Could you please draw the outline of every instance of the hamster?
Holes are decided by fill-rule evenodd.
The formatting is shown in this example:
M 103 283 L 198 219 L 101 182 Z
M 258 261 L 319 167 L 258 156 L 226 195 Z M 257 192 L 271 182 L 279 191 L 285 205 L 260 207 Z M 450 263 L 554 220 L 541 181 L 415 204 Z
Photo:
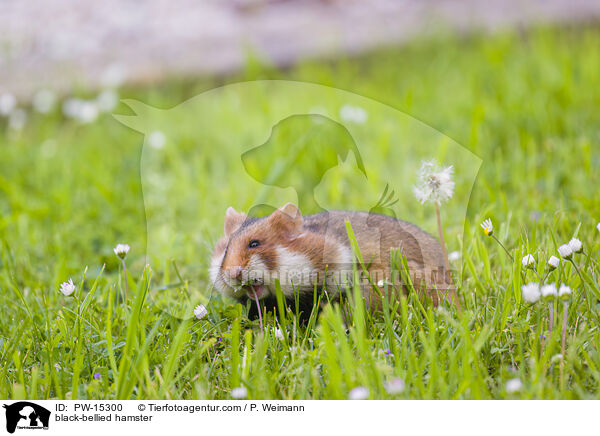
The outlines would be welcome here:
M 373 282 L 384 291 L 382 282 L 399 285 L 399 277 L 391 277 L 390 250 L 399 250 L 406 257 L 412 282 L 423 298 L 427 294 L 437 306 L 440 297 L 448 291 L 455 297 L 448 273 L 445 269 L 441 246 L 435 238 L 415 225 L 392 217 L 367 212 L 347 211 L 330 211 L 304 217 L 296 205 L 289 203 L 268 216 L 259 218 L 250 217 L 231 208 L 227 210 L 224 223 L 224 236 L 215 245 L 209 272 L 211 282 L 222 295 L 236 299 L 241 302 L 258 299 L 269 310 L 276 307 L 276 280 L 280 281 L 280 287 L 288 305 L 293 308 L 297 302 L 304 317 L 310 316 L 314 303 L 314 293 L 327 293 L 321 301 L 336 300 L 352 283 L 354 265 L 360 273 L 362 269 L 353 253 L 345 222 L 349 221 L 358 244 L 361 256 Z M 381 298 L 363 273 L 362 286 L 367 306 L 372 310 L 381 309 Z

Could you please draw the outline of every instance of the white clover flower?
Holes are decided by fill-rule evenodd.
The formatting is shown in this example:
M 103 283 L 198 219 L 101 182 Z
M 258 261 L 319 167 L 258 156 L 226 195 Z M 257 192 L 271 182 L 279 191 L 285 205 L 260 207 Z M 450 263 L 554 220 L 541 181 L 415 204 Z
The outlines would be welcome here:
M 348 398 L 351 400 L 364 400 L 368 398 L 369 396 L 369 389 L 365 387 L 361 386 L 360 386 L 350 390 Z
M 71 118 L 76 118 L 79 112 L 81 104 L 82 104 L 82 100 L 77 98 L 69 98 L 63 102 L 62 107 L 62 111 L 65 116 Z
M 97 105 L 93 102 L 86 101 L 80 106 L 80 110 L 77 118 L 80 123 L 86 124 L 95 121 L 98 116 L 99 111 Z
M 111 89 L 105 89 L 96 97 L 95 101 L 98 108 L 101 112 L 110 112 L 118 105 L 119 101 L 119 94 L 115 91 Z
M 453 167 L 449 166 L 441 169 L 435 161 L 424 161 L 419 172 L 418 179 L 418 185 L 413 188 L 413 192 L 420 203 L 431 202 L 437 203 L 438 205 L 449 200 L 453 195 L 455 183 L 452 180 Z
M 368 117 L 368 113 L 364 109 L 360 107 L 348 105 L 343 105 L 340 109 L 340 117 L 343 121 L 347 122 L 351 122 L 359 124 L 363 124 L 367 121 Z
M 460 252 L 458 251 L 453 251 L 448 254 L 448 260 L 451 261 L 458 261 L 460 258 Z
M 506 384 L 506 390 L 508 393 L 512 393 L 517 392 L 522 388 L 522 383 L 520 379 L 518 378 L 514 378 L 512 379 L 507 381 Z
M 560 287 L 558 291 L 558 297 L 563 300 L 569 300 L 572 292 L 571 288 L 563 283 Z
M 556 286 L 553 282 L 552 284 L 547 284 L 542 286 L 541 289 L 541 294 L 544 299 L 551 299 L 555 298 L 558 294 Z
M 121 244 L 119 243 L 113 250 L 114 252 L 119 258 L 124 259 L 129 251 L 131 247 L 127 244 Z
M 147 140 L 149 146 L 155 149 L 161 149 L 165 146 L 166 142 L 166 137 L 165 135 L 162 131 L 156 130 L 149 134 Z
M 76 287 L 73 282 L 70 278 L 68 282 L 63 282 L 60 286 L 60 292 L 61 292 L 66 296 L 68 296 L 72 294 L 76 289 Z
M 9 116 L 8 125 L 11 129 L 16 130 L 22 130 L 25 126 L 27 119 L 27 112 L 21 108 L 17 108 L 12 111 Z
M 521 286 L 522 293 L 524 300 L 530 303 L 535 303 L 540 297 L 541 293 L 540 288 L 538 283 L 533 282 L 528 284 Z
M 558 250 L 560 256 L 566 259 L 570 259 L 572 257 L 573 251 L 571 247 L 567 244 L 564 244 L 560 246 L 559 245 Z
M 35 93 L 32 100 L 32 103 L 35 110 L 40 113 L 45 114 L 51 111 L 55 104 L 56 100 L 56 96 L 54 92 L 48 89 L 44 89 Z
M 394 378 L 389 382 L 384 384 L 385 389 L 388 394 L 393 395 L 398 394 L 403 392 L 405 388 L 405 384 L 403 380 L 399 378 Z
M 247 390 L 246 388 L 242 386 L 243 387 L 237 387 L 231 390 L 231 394 L 232 398 L 237 399 L 245 399 L 247 396 Z
M 72 118 L 83 124 L 93 122 L 97 118 L 99 111 L 95 102 L 88 101 L 77 98 L 70 98 L 63 103 L 62 111 L 65 116 Z
M 195 307 L 193 311 L 194 315 L 197 319 L 201 319 L 207 315 L 209 313 L 208 312 L 205 306 L 200 304 Z
M 493 235 L 494 229 L 492 221 L 489 217 L 488 219 L 484 220 L 480 225 L 484 231 L 484 232 L 487 236 L 491 236 Z
M 8 93 L 0 94 L 0 115 L 5 116 L 9 115 L 17 105 L 17 101 L 16 97 L 12 94 Z
M 284 340 L 284 336 L 280 328 L 275 327 L 273 330 L 273 336 L 279 340 Z
M 582 242 L 578 239 L 576 238 L 572 238 L 569 242 L 568 244 L 569 246 L 573 252 L 574 253 L 579 253 L 583 251 L 583 246 Z
M 553 270 L 557 268 L 559 264 L 560 260 L 559 258 L 553 255 L 549 258 L 548 263 L 547 261 L 550 270 Z
M 102 72 L 100 80 L 102 85 L 109 88 L 116 88 L 122 85 L 127 79 L 128 74 L 126 68 L 123 64 L 113 63 L 108 65 L 106 69 Z
M 522 264 L 523 268 L 533 268 L 535 261 L 534 257 L 530 254 L 528 254 L 522 258 Z

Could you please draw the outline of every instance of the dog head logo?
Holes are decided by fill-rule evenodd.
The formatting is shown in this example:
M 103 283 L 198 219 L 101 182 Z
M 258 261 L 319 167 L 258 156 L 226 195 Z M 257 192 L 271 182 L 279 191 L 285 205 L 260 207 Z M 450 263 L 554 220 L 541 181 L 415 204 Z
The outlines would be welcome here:
M 14 433 L 17 428 L 32 429 L 48 429 L 50 416 L 51 412 L 45 408 L 34 403 L 25 401 L 21 401 L 8 405 L 2 405 L 6 410 L 6 428 L 9 433 Z

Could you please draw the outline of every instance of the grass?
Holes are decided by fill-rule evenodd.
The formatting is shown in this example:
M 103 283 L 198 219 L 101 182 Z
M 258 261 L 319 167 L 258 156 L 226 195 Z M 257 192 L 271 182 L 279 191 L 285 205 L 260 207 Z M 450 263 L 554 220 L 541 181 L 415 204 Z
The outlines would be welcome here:
M 249 62 L 247 70 L 227 79 L 175 80 L 157 87 L 121 89 L 121 95 L 166 109 L 219 84 L 256 79 L 292 79 L 342 88 L 384 103 L 415 118 L 401 117 L 408 138 L 418 143 L 434 140 L 440 161 L 451 161 L 452 139 L 483 159 L 472 192 L 468 195 L 478 162 L 456 169 L 458 193 L 442 210 L 449 251 L 461 251 L 455 274 L 464 303 L 462 312 L 419 305 L 412 295 L 394 302 L 380 314 L 371 315 L 351 293 L 352 323 L 346 327 L 340 306 L 328 306 L 306 326 L 299 325 L 288 310 L 267 317 L 265 333 L 245 316 L 247 308 L 212 295 L 206 271 L 212 246 L 221 233 L 223 216 L 228 204 L 243 210 L 254 203 L 256 185 L 241 183 L 234 168 L 240 153 L 258 144 L 266 126 L 260 115 L 270 113 L 270 100 L 255 98 L 256 111 L 241 122 L 220 106 L 212 118 L 228 126 L 227 131 L 205 129 L 208 122 L 196 118 L 197 128 L 186 134 L 190 122 L 172 111 L 162 128 L 181 153 L 179 160 L 163 160 L 158 185 L 169 187 L 163 192 L 142 187 L 152 163 L 140 167 L 142 136 L 107 116 L 85 126 L 64 118 L 58 110 L 48 115 L 31 115 L 23 132 L 0 129 L 0 397 L 15 399 L 78 398 L 94 399 L 115 398 L 228 399 L 234 387 L 245 386 L 248 398 L 343 399 L 357 386 L 368 386 L 370 398 L 438 399 L 582 399 L 599 398 L 600 365 L 598 320 L 600 235 L 595 227 L 600 218 L 599 186 L 600 96 L 598 89 L 600 29 L 594 26 L 582 29 L 552 28 L 471 38 L 448 37 L 414 42 L 402 48 L 388 48 L 354 59 L 305 63 L 283 72 Z M 555 301 L 554 329 L 549 333 L 547 304 L 528 305 L 521 297 L 520 285 L 538 279 L 519 264 L 523 254 L 533 253 L 541 275 L 548 257 L 575 235 L 583 241 L 586 253 L 574 256 L 582 277 L 565 261 L 547 277 L 549 282 L 566 283 L 575 290 L 568 309 L 566 352 L 561 359 L 562 305 Z M 368 209 L 367 188 L 351 185 L 354 178 L 334 173 L 319 192 L 324 203 L 355 209 Z M 351 133 L 377 153 L 396 153 L 395 129 L 382 121 L 375 105 L 369 109 L 369 123 Z M 409 190 L 395 189 L 399 201 L 394 211 L 435 233 L 434 209 L 418 205 Z M 133 246 L 127 258 L 129 293 L 125 302 L 122 267 L 111 249 L 120 241 Z M 513 263 L 501 247 L 479 229 L 479 223 L 489 216 L 494 221 L 496 235 L 516 258 Z M 219 157 L 197 152 L 193 140 L 220 141 Z M 192 195 L 173 210 L 161 208 L 167 198 L 180 192 Z M 175 239 L 161 238 L 160 224 L 173 220 L 178 226 Z M 58 292 L 59 284 L 71 277 L 78 287 L 68 298 Z M 189 318 L 197 303 L 207 304 L 209 315 L 201 321 Z M 396 378 L 406 381 L 403 392 L 387 394 L 385 384 Z M 273 146 L 279 151 L 294 137 L 293 128 Z M 371 178 L 376 200 L 387 178 Z M 280 205 L 290 193 L 275 192 L 267 201 Z M 366 155 L 366 167 L 386 168 L 376 157 Z M 509 393 L 506 382 L 519 378 L 523 386 Z M 183 169 L 182 161 L 202 169 L 193 175 Z M 338 102 L 324 98 L 321 104 L 330 111 Z M 238 134 L 242 126 L 250 132 L 248 137 Z M 282 339 L 274 335 L 274 327 L 281 328 Z M 424 155 L 403 164 L 413 166 Z M 117 112 L 132 115 L 123 105 Z M 437 130 L 415 123 L 419 119 Z

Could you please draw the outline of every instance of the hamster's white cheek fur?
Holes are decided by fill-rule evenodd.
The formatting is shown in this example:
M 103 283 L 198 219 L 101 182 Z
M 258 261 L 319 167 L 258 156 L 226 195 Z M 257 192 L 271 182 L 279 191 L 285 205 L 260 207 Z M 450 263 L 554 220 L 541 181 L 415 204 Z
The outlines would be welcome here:
M 227 285 L 224 280 L 220 271 L 220 267 L 224 257 L 225 253 L 224 252 L 220 255 L 216 256 L 211 259 L 211 264 L 209 270 L 209 276 L 211 281 L 216 289 L 224 296 L 233 298 L 236 296 L 234 289 Z
M 276 249 L 278 257 L 278 270 L 281 287 L 283 294 L 287 296 L 293 296 L 294 290 L 301 286 L 312 286 L 312 278 L 314 271 L 314 267 L 308 258 L 304 254 L 292 251 L 279 245 Z
M 215 283 L 218 277 L 221 263 L 222 263 L 224 256 L 225 252 L 220 255 L 216 256 L 211 259 L 211 263 L 209 269 L 209 275 L 211 282 Z

